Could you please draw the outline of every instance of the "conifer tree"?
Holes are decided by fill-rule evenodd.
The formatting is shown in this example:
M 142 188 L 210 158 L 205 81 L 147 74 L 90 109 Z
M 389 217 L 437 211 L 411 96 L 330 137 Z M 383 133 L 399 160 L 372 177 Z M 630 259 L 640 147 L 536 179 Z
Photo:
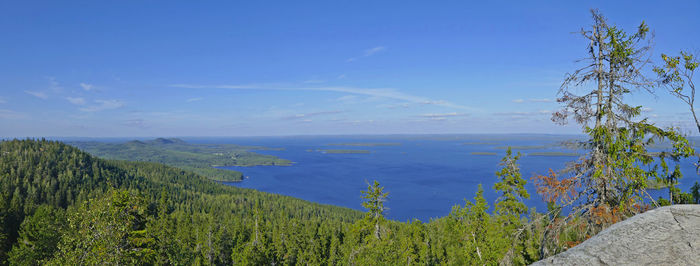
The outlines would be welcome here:
M 574 219 L 586 224 L 583 236 L 594 234 L 613 223 L 644 210 L 644 198 L 651 199 L 646 191 L 647 181 L 652 178 L 659 179 L 677 178 L 666 163 L 667 158 L 676 161 L 694 153 L 687 140 L 673 128 L 661 129 L 641 116 L 641 106 L 632 106 L 625 101 L 635 90 L 650 90 L 655 84 L 644 76 L 644 68 L 648 65 L 651 40 L 648 27 L 643 21 L 633 34 L 629 34 L 611 24 L 596 10 L 592 10 L 593 23 L 591 29 L 583 29 L 579 32 L 589 43 L 584 66 L 568 75 L 561 87 L 559 101 L 564 108 L 553 114 L 552 120 L 565 125 L 570 117 L 581 126 L 589 138 L 581 144 L 589 152 L 562 171 L 564 178 L 560 180 L 555 172 L 548 176 L 534 176 L 538 192 L 553 202 L 560 202 L 566 205 L 575 205 L 569 215 L 559 223 L 549 227 L 555 230 L 562 230 L 558 225 L 570 225 Z M 650 144 L 666 141 L 672 144 L 672 150 L 662 152 L 658 155 L 659 165 L 656 156 L 648 151 Z M 558 233 L 552 233 L 553 237 L 546 237 L 545 240 L 557 239 Z
M 521 216 L 521 215 L 526 214 L 528 210 L 526 205 L 521 201 L 524 199 L 529 199 L 529 194 L 525 188 L 526 181 L 523 179 L 517 162 L 522 155 L 518 152 L 514 157 L 510 146 L 506 151 L 506 155 L 501 161 L 502 169 L 496 172 L 500 182 L 495 183 L 493 188 L 501 193 L 500 197 L 496 200 L 495 208 L 496 212 L 500 215 L 509 217 L 508 222 L 512 224 L 517 223 Z
M 566 123 L 568 117 L 573 117 L 576 122 L 582 125 L 589 138 L 583 145 L 591 152 L 572 165 L 565 172 L 576 177 L 578 183 L 582 188 L 578 197 L 586 202 L 581 211 L 586 214 L 593 208 L 618 208 L 621 214 L 628 215 L 635 213 L 634 204 L 640 202 L 645 193 L 648 178 L 659 177 L 658 166 L 654 166 L 654 157 L 646 148 L 657 141 L 670 141 L 673 145 L 673 151 L 662 153 L 660 157 L 662 161 L 668 158 L 675 160 L 692 155 L 692 149 L 685 138 L 673 129 L 662 129 L 652 124 L 645 118 L 640 118 L 642 106 L 630 106 L 624 99 L 636 89 L 648 89 L 654 84 L 643 76 L 643 68 L 648 63 L 649 39 L 649 28 L 643 21 L 635 33 L 629 34 L 609 23 L 598 11 L 592 10 L 594 24 L 590 30 L 581 30 L 581 34 L 590 41 L 586 66 L 571 73 L 563 83 L 558 101 L 563 104 L 563 109 L 553 115 L 553 120 L 560 123 Z M 587 89 L 588 82 L 593 82 L 594 88 L 589 92 L 578 96 L 575 92 Z M 662 175 L 670 174 L 667 168 L 663 168 Z M 650 166 L 651 170 L 645 170 L 644 166 Z
M 389 193 L 384 191 L 383 193 L 384 187 L 380 186 L 379 182 L 375 180 L 372 185 L 368 184 L 368 187 L 366 191 L 362 191 L 362 199 L 366 200 L 361 205 L 368 210 L 366 218 L 371 221 L 373 225 L 374 229 L 373 235 L 377 239 L 381 239 L 380 230 L 380 224 L 386 219 L 383 217 L 383 213 L 385 210 L 384 203 Z

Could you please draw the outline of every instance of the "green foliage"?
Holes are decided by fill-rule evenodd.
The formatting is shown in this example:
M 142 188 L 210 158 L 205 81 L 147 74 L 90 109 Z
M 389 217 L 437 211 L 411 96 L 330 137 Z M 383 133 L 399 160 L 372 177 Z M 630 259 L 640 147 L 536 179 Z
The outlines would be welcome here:
M 506 155 L 501 162 L 502 169 L 495 174 L 499 177 L 499 182 L 495 183 L 493 188 L 501 193 L 501 195 L 498 199 L 496 205 L 496 211 L 499 215 L 511 217 L 509 223 L 515 223 L 519 222 L 520 217 L 528 211 L 527 206 L 521 201 L 524 199 L 529 199 L 530 195 L 525 188 L 526 181 L 523 179 L 517 162 L 521 156 L 519 151 L 517 155 L 513 156 L 512 151 L 509 147 L 506 151 Z
M 652 200 L 646 191 L 652 179 L 669 187 L 669 203 L 686 201 L 688 197 L 682 194 L 674 187 L 681 177 L 679 160 L 693 155 L 694 151 L 687 139 L 674 128 L 663 129 L 656 126 L 641 115 L 642 106 L 633 106 L 625 101 L 638 88 L 652 88 L 656 84 L 645 77 L 644 67 L 648 61 L 651 42 L 648 38 L 649 28 L 643 21 L 632 35 L 611 24 L 596 10 L 592 10 L 593 23 L 591 29 L 581 29 L 581 35 L 586 39 L 586 65 L 570 74 L 563 83 L 559 102 L 563 103 L 563 109 L 554 114 L 553 120 L 564 124 L 571 115 L 589 137 L 584 146 L 588 153 L 562 171 L 566 176 L 560 180 L 554 171 L 548 176 L 537 176 L 535 181 L 538 192 L 551 202 L 564 204 L 556 212 L 560 211 L 562 207 L 571 206 L 572 210 L 566 217 L 551 216 L 541 254 L 548 256 L 582 241 L 610 225 L 647 209 L 646 199 Z M 670 143 L 672 147 L 659 153 L 648 151 L 658 142 Z M 570 89 L 586 86 L 588 82 L 596 84 L 592 92 L 576 95 L 582 91 Z M 671 161 L 676 163 L 675 170 L 671 171 L 669 165 Z
M 676 96 L 687 95 L 685 91 L 686 86 L 692 85 L 692 80 L 693 74 L 700 64 L 692 53 L 684 51 L 681 51 L 679 56 L 670 56 L 662 53 L 661 57 L 663 61 L 663 65 L 654 67 L 653 71 L 658 75 L 662 84 L 668 85 L 671 93 Z
M 662 129 L 649 122 L 646 118 L 640 118 L 642 106 L 632 106 L 624 101 L 636 88 L 652 86 L 643 75 L 642 71 L 650 46 L 646 45 L 649 28 L 643 21 L 633 34 L 629 34 L 613 25 L 609 24 L 603 16 L 594 10 L 592 12 L 594 23 L 591 30 L 582 30 L 582 35 L 591 41 L 588 50 L 590 65 L 576 71 L 565 80 L 560 102 L 564 103 L 564 109 L 554 115 L 558 121 L 565 121 L 568 114 L 573 114 L 577 122 L 583 125 L 584 131 L 590 137 L 585 146 L 590 152 L 571 168 L 566 170 L 578 179 L 575 183 L 582 186 L 581 197 L 588 206 L 580 209 L 584 210 L 601 205 L 617 208 L 623 216 L 634 214 L 639 210 L 634 206 L 643 201 L 648 179 L 653 178 L 663 179 L 672 187 L 680 176 L 680 171 L 669 172 L 666 159 L 675 161 L 695 154 L 688 141 L 673 128 Z M 672 150 L 661 152 L 658 165 L 648 148 L 656 142 L 668 141 L 673 144 Z M 580 86 L 589 80 L 597 83 L 597 88 L 590 94 L 579 96 L 567 90 L 569 86 Z
M 383 217 L 384 203 L 389 194 L 375 181 L 362 194 L 367 214 L 343 208 L 311 203 L 292 198 L 222 185 L 192 173 L 154 163 L 100 160 L 67 145 L 49 141 L 0 141 L 0 220 L 5 237 L 1 251 L 6 255 L 2 264 L 174 264 L 178 265 L 283 264 L 335 265 L 340 264 L 460 264 L 529 264 L 539 259 L 548 219 L 532 210 L 526 219 L 521 200 L 528 197 L 517 164 L 518 156 L 508 152 L 498 174 L 496 189 L 502 193 L 495 205 L 495 213 L 491 214 L 481 185 L 473 200 L 462 206 L 455 206 L 449 215 L 426 223 L 416 221 L 405 223 L 387 220 Z M 578 230 L 572 227 L 557 239 L 564 242 L 579 238 Z
M 30 233 L 23 228 L 35 228 L 51 220 L 29 218 L 44 213 L 39 206 L 51 206 L 57 214 L 67 210 L 67 222 L 61 227 L 59 222 L 53 223 L 62 237 L 58 245 L 60 251 L 49 257 L 52 262 L 61 264 L 93 261 L 130 263 L 134 261 L 186 265 L 198 262 L 206 264 L 231 264 L 238 255 L 249 259 L 260 255 L 266 261 L 294 264 L 328 256 L 328 245 L 319 246 L 321 238 L 330 243 L 330 234 L 340 239 L 338 246 L 343 246 L 343 228 L 363 217 L 360 212 L 343 208 L 312 203 L 292 198 L 222 185 L 192 173 L 175 168 L 153 163 L 99 160 L 77 149 L 60 143 L 48 141 L 0 141 L 0 206 L 9 206 L 0 210 L 3 234 L 7 235 L 0 250 L 5 255 L 15 245 L 17 258 L 31 245 L 52 238 L 40 231 Z M 252 232 L 259 232 L 258 246 L 251 246 L 256 235 Z M 34 242 L 22 244 L 23 238 Z M 257 218 L 259 227 L 256 231 L 254 225 Z M 257 205 L 258 216 L 253 215 Z M 44 248 L 51 249 L 52 245 L 47 244 Z M 275 244 L 274 239 L 282 240 Z
M 695 205 L 696 204 L 700 204 L 700 183 L 699 183 L 696 181 L 692 187 L 691 186 L 690 192 L 694 200 Z
M 40 205 L 34 210 L 32 215 L 26 217 L 20 226 L 19 235 L 16 243 L 10 252 L 8 262 L 13 265 L 37 265 L 43 263 L 47 259 L 51 258 L 58 249 L 58 244 L 61 239 L 63 230 L 66 225 L 65 211 L 59 208 L 55 208 L 49 205 Z
M 151 264 L 155 262 L 155 240 L 150 236 L 146 226 L 146 221 L 148 217 L 146 213 L 145 204 L 141 198 L 133 195 L 126 191 L 113 191 L 110 196 L 85 202 L 78 207 L 70 210 L 68 216 L 68 225 L 59 245 L 59 252 L 53 260 L 49 261 L 48 265 L 85 265 L 108 264 L 116 265 L 125 264 Z
M 483 264 L 490 265 L 497 264 L 504 257 L 510 246 L 510 236 L 508 231 L 502 230 L 501 223 L 488 213 L 489 206 L 483 196 L 483 189 L 480 184 L 473 202 L 467 201 L 464 207 L 460 206 L 455 206 L 449 216 L 436 222 L 444 223 L 444 241 L 443 245 L 446 255 L 445 259 L 448 264 L 469 265 Z
M 315 265 L 342 264 L 463 264 L 467 263 L 490 264 L 506 261 L 531 262 L 536 259 L 531 251 L 534 247 L 530 237 L 537 233 L 536 227 L 528 227 L 517 237 L 513 226 L 504 226 L 503 220 L 490 214 L 481 188 L 474 200 L 463 207 L 457 206 L 449 216 L 424 223 L 417 221 L 406 223 L 387 220 L 383 217 L 384 202 L 388 194 L 377 182 L 372 183 L 363 194 L 368 212 L 364 215 L 354 210 L 311 203 L 292 198 L 222 185 L 192 173 L 154 163 L 101 160 L 61 143 L 46 141 L 15 141 L 0 142 L 0 201 L 3 220 L 2 229 L 7 236 L 2 251 L 6 253 L 13 247 L 8 262 L 15 264 L 164 264 L 188 265 L 195 264 L 219 265 L 242 264 L 311 264 Z
M 368 210 L 366 217 L 374 226 L 374 237 L 378 239 L 380 238 L 380 224 L 386 219 L 383 217 L 384 207 L 384 203 L 389 193 L 387 192 L 383 192 L 384 187 L 380 186 L 378 181 L 375 180 L 372 185 L 368 184 L 368 187 L 366 191 L 362 191 L 362 199 L 366 200 L 361 205 Z

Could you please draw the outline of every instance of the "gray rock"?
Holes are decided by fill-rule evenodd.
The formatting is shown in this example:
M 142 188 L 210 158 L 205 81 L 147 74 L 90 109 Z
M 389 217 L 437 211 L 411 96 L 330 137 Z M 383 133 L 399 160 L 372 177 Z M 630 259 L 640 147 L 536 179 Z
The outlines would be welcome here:
M 700 265 L 700 205 L 674 205 L 659 208 L 645 212 L 613 225 L 595 236 L 564 252 L 537 262 L 532 265 Z

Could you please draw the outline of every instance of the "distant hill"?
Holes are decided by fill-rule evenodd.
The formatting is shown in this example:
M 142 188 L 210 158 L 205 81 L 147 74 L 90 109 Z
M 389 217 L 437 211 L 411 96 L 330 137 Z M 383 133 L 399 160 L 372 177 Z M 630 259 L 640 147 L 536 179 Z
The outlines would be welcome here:
M 180 139 L 176 138 L 158 138 L 147 142 L 153 144 L 187 144 L 186 142 Z
M 191 144 L 177 138 L 158 138 L 153 140 L 143 141 L 135 140 L 122 143 L 108 143 L 92 141 L 85 142 L 77 141 L 68 143 L 101 158 L 134 161 L 157 162 L 195 172 L 214 180 L 223 181 L 242 181 L 242 172 L 213 168 L 219 166 L 245 166 L 268 165 L 284 166 L 291 165 L 290 161 L 273 156 L 260 154 L 248 151 L 252 149 L 265 149 L 261 147 L 242 146 L 233 144 Z

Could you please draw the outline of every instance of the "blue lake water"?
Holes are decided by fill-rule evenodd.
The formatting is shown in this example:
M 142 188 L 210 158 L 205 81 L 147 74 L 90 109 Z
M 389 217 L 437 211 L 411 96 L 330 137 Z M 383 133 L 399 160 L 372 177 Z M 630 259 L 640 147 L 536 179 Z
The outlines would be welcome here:
M 505 152 L 504 146 L 532 146 L 521 150 L 523 156 L 519 162 L 523 176 L 528 182 L 527 187 L 532 197 L 525 204 L 543 211 L 547 207 L 536 194 L 529 178 L 536 174 L 546 174 L 550 168 L 558 170 L 577 157 L 557 156 L 532 156 L 527 154 L 535 152 L 576 152 L 553 144 L 578 137 L 576 136 L 524 135 L 441 135 L 436 136 L 358 136 L 336 137 L 272 137 L 185 139 L 193 143 L 231 143 L 279 148 L 284 150 L 264 150 L 255 152 L 273 155 L 293 161 L 293 166 L 225 167 L 243 172 L 245 181 L 225 184 L 286 195 L 324 204 L 331 204 L 361 210 L 361 191 L 367 188 L 367 182 L 378 180 L 389 194 L 386 216 L 392 219 L 403 221 L 414 219 L 425 221 L 448 214 L 455 204 L 464 204 L 464 198 L 471 200 L 475 194 L 478 184 L 482 184 L 488 201 L 492 204 L 498 195 L 491 188 L 497 180 L 495 173 L 499 168 L 499 163 Z M 679 187 L 685 192 L 698 178 L 690 159 L 681 164 L 684 176 Z M 331 154 L 318 151 L 323 149 L 344 149 L 369 150 L 370 154 Z M 400 145 L 364 147 L 328 145 L 340 143 L 397 143 Z M 494 152 L 498 155 L 473 155 L 472 152 Z M 655 191 L 653 196 L 666 195 L 661 191 Z

